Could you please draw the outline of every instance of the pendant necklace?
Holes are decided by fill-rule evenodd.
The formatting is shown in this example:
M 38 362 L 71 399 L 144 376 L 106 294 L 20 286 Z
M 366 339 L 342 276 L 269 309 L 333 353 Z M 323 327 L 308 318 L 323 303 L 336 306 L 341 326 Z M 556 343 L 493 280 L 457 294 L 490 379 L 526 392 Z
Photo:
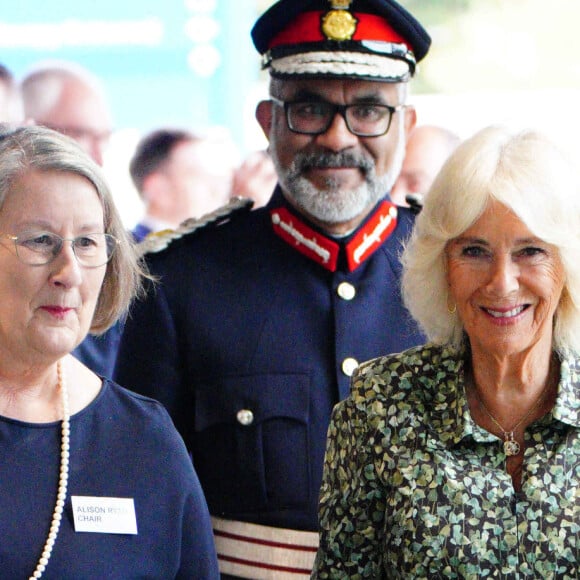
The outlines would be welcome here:
M 504 439 L 503 445 L 505 455 L 509 457 L 520 454 L 521 446 L 515 439 L 514 435 L 516 430 L 540 405 L 543 401 L 549 389 L 547 384 L 536 402 L 520 420 L 512 427 L 511 431 L 506 431 L 488 409 L 479 394 L 474 383 L 474 391 L 476 397 L 489 417 L 501 432 Z
M 52 551 L 57 538 L 62 518 L 67 493 L 69 466 L 70 436 L 70 416 L 68 392 L 62 369 L 61 362 L 57 361 L 57 388 L 61 391 L 63 417 L 61 431 L 60 471 L 57 497 L 50 528 L 41 556 L 35 569 L 29 580 L 41 578 L 51 557 Z

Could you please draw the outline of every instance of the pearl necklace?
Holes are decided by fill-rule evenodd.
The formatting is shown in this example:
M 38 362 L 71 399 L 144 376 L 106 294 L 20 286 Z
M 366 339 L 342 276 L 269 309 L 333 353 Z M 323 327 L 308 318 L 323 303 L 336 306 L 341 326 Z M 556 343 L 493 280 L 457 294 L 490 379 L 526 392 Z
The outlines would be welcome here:
M 57 538 L 62 518 L 67 492 L 69 468 L 70 432 L 70 416 L 68 392 L 60 360 L 57 364 L 57 388 L 61 390 L 63 418 L 61 432 L 60 471 L 57 498 L 50 528 L 42 553 L 35 570 L 29 580 L 41 578 L 45 570 L 52 553 L 53 548 Z

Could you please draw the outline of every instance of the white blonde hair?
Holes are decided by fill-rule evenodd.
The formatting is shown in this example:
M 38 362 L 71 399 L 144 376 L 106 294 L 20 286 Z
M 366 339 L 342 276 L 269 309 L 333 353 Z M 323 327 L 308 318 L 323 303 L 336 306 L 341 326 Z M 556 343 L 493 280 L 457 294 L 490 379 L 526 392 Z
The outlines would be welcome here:
M 460 346 L 464 337 L 462 322 L 456 313 L 449 314 L 445 251 L 449 241 L 459 236 L 477 220 L 491 200 L 496 200 L 507 207 L 540 239 L 557 247 L 565 272 L 565 286 L 555 315 L 554 332 L 554 348 L 559 352 L 573 351 L 580 352 L 580 268 L 576 265 L 580 254 L 580 178 L 569 158 L 545 136 L 533 130 L 514 132 L 502 127 L 487 127 L 462 143 L 449 158 L 434 181 L 403 254 L 403 298 L 408 309 L 432 341 Z

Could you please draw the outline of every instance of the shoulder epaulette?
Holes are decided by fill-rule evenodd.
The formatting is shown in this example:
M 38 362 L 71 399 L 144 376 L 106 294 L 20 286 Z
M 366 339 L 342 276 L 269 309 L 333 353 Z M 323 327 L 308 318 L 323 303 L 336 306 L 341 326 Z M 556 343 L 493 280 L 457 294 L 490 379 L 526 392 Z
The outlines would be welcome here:
M 408 203 L 411 210 L 414 214 L 419 214 L 422 209 L 423 205 L 423 196 L 419 194 L 410 194 L 405 197 L 406 202 Z
M 249 211 L 252 207 L 254 202 L 250 198 L 236 197 L 232 197 L 229 202 L 213 211 L 198 218 L 190 218 L 181 223 L 176 229 L 168 229 L 157 232 L 153 232 L 146 236 L 141 242 L 137 244 L 137 249 L 140 255 L 159 252 L 169 246 L 172 242 L 203 228 L 221 223 L 237 214 Z

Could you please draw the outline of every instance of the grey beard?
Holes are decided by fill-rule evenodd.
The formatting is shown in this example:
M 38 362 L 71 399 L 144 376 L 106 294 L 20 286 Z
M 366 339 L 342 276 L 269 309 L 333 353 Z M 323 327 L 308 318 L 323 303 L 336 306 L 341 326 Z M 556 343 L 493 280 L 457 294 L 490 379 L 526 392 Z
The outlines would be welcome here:
M 309 215 L 324 223 L 342 223 L 353 219 L 362 213 L 365 209 L 374 205 L 390 191 L 400 170 L 402 162 L 402 155 L 393 160 L 393 168 L 383 176 L 376 176 L 374 161 L 364 156 L 349 152 L 332 153 L 324 152 L 315 154 L 298 153 L 288 169 L 281 168 L 277 159 L 273 156 L 280 182 L 286 193 L 295 203 Z M 358 188 L 348 190 L 340 189 L 337 181 L 328 178 L 325 189 L 319 190 L 303 175 L 304 170 L 311 167 L 338 167 L 341 166 L 351 166 L 360 168 L 366 180 Z M 404 156 L 404 146 L 402 150 Z

